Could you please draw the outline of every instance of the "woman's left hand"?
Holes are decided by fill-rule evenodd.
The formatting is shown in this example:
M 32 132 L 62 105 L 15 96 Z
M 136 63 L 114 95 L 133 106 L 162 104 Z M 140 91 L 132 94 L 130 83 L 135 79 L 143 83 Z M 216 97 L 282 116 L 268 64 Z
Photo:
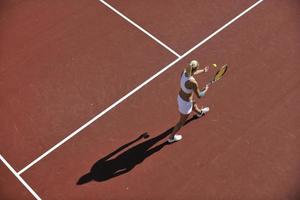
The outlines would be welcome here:
M 209 68 L 209 66 L 207 66 L 204 68 L 204 72 L 208 72 Z

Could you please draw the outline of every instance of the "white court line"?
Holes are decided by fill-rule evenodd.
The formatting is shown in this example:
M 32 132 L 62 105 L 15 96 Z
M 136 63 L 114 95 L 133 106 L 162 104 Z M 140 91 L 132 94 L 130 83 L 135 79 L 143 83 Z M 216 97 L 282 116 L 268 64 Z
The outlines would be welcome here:
M 103 0 L 99 0 L 100 2 L 109 8 L 124 19 L 131 24 L 147 35 L 158 43 L 172 53 L 178 57 L 180 57 L 180 55 L 168 46 L 162 42 L 158 39 L 143 28 L 131 20 L 123 14 L 109 4 Z
M 227 27 L 241 17 L 259 4 L 265 0 L 260 0 L 248 8 L 217 30 L 202 41 L 189 50 L 181 56 L 166 66 L 158 72 L 149 78 L 141 84 L 124 96 L 107 108 L 90 120 L 83 125 L 57 144 L 37 158 L 17 173 L 21 174 L 45 157 L 60 146 L 69 140 L 98 119 L 112 109 L 139 90 L 168 69 L 181 60 L 193 51 L 202 45 Z
M 17 178 L 26 188 L 37 200 L 41 200 L 41 199 L 33 190 L 24 180 L 12 167 L 4 158 L 1 154 L 0 157 L 1 160 L 6 166 Z

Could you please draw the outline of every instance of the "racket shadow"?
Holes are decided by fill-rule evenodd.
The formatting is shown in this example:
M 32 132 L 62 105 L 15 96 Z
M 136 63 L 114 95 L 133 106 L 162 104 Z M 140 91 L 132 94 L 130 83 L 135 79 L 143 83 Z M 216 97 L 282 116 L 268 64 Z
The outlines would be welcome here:
M 144 133 L 135 139 L 123 145 L 114 151 L 107 155 L 102 158 L 95 163 L 93 165 L 88 173 L 79 178 L 76 185 L 82 185 L 88 183 L 92 181 L 103 182 L 115 177 L 122 175 L 129 172 L 142 162 L 147 158 L 160 150 L 167 145 L 170 144 L 166 141 L 158 145 L 155 145 L 167 137 L 172 131 L 173 127 L 155 137 L 151 138 L 132 147 L 126 150 L 125 149 L 143 139 L 147 139 L 149 136 L 147 132 Z M 193 116 L 184 124 L 186 125 L 199 117 Z

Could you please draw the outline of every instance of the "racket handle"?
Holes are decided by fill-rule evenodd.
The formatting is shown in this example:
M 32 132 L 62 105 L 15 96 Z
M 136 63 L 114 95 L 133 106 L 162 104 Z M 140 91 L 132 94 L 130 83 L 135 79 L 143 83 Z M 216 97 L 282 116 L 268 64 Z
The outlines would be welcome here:
M 211 85 L 215 82 L 213 80 L 211 81 L 206 85 L 209 86 Z

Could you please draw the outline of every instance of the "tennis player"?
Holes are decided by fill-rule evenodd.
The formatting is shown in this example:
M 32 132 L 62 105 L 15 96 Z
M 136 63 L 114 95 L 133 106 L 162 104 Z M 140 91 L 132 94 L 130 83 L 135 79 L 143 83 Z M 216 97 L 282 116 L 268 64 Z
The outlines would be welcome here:
M 179 122 L 176 125 L 173 129 L 171 134 L 168 140 L 169 143 L 172 143 L 178 141 L 182 139 L 182 135 L 177 134 L 177 133 L 183 125 L 184 125 L 190 114 L 193 110 L 197 115 L 199 118 L 209 111 L 209 107 L 206 107 L 199 109 L 196 103 L 193 98 L 193 93 L 195 93 L 198 98 L 200 98 L 204 97 L 209 87 L 206 84 L 206 87 L 200 90 L 197 82 L 193 76 L 202 73 L 206 72 L 210 69 L 209 68 L 208 66 L 202 69 L 199 68 L 199 64 L 197 60 L 192 60 L 181 74 L 180 83 L 180 90 L 177 99 L 180 116 Z

